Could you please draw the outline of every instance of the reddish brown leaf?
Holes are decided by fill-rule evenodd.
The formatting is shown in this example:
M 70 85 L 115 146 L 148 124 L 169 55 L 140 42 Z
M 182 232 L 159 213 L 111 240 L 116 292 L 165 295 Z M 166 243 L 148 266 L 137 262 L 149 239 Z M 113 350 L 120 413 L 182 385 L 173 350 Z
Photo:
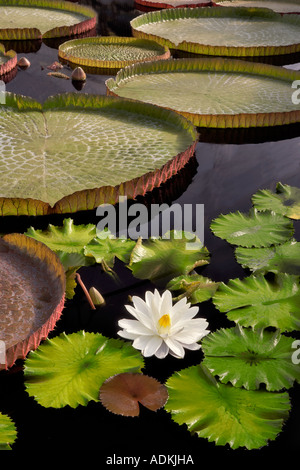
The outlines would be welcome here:
M 168 393 L 166 387 L 155 379 L 146 375 L 135 373 L 122 373 L 109 378 L 103 384 L 101 388 L 99 397 L 101 402 L 107 409 L 113 413 L 125 416 L 139 416 L 140 410 L 139 403 L 151 410 L 155 411 L 162 407 L 166 402 L 168 398 Z

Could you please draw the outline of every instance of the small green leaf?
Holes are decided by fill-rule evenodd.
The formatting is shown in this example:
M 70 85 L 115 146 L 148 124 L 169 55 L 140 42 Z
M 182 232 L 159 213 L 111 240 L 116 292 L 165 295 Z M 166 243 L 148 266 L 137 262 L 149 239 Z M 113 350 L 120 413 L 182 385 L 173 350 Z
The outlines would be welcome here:
M 284 336 L 277 331 L 273 332 L 265 330 L 255 331 L 251 329 L 246 329 L 238 326 L 238 327 L 227 329 L 222 329 L 210 334 L 202 340 L 202 349 L 205 355 L 203 363 L 211 372 L 213 375 L 218 376 L 222 383 L 226 383 L 231 382 L 233 386 L 254 390 L 259 388 L 261 384 L 265 384 L 268 391 L 277 391 L 291 388 L 295 381 L 300 382 L 300 370 L 299 365 L 293 364 L 292 359 L 293 348 L 292 345 L 294 338 Z
M 243 326 L 248 327 L 264 328 L 271 326 L 285 331 L 300 330 L 300 294 L 299 277 L 285 274 L 279 274 L 273 282 L 269 281 L 262 275 L 256 276 L 253 275 L 243 279 L 232 279 L 226 284 L 222 282 L 213 298 L 214 305 L 222 312 L 227 312 L 228 319 Z
M 212 221 L 211 225 L 211 229 L 216 236 L 226 240 L 232 244 L 247 247 L 267 247 L 273 245 L 280 244 L 285 242 L 292 237 L 294 230 L 293 223 L 285 217 L 274 212 L 268 211 L 262 213 L 257 211 L 257 209 L 251 209 L 248 214 L 238 212 L 221 215 Z
M 1 414 L 0 412 L 0 450 L 11 450 L 11 446 L 10 445 L 14 443 L 17 437 L 17 432 L 16 427 L 12 420 L 6 415 Z
M 245 268 L 249 268 L 252 272 L 264 274 L 268 272 L 279 273 L 284 273 L 296 275 L 300 275 L 300 243 L 293 239 L 286 243 L 268 248 L 246 248 L 240 247 L 236 248 L 235 253 L 236 260 Z
M 288 217 L 292 219 L 300 219 L 300 189 L 296 187 L 291 186 L 278 183 L 276 187 L 276 193 L 269 190 L 260 190 L 252 196 L 252 202 L 255 208 L 260 211 L 271 210 L 277 213 Z
M 63 226 L 59 227 L 49 224 L 48 229 L 44 231 L 40 230 L 36 230 L 32 227 L 29 228 L 25 234 L 47 245 L 51 249 L 56 252 L 59 251 L 69 253 L 83 253 L 84 246 L 91 242 L 96 235 L 96 226 L 92 224 L 84 225 L 74 225 L 73 220 L 69 218 L 63 220 Z
M 114 266 L 115 258 L 116 257 L 125 263 L 129 263 L 131 253 L 136 243 L 136 242 L 129 239 L 115 238 L 111 238 L 107 230 L 108 236 L 104 238 L 100 235 L 106 231 L 103 231 L 98 234 L 97 238 L 94 238 L 84 249 L 84 253 L 86 257 L 93 257 L 97 263 L 101 263 L 103 261 L 111 268 Z
M 141 279 L 148 279 L 155 283 L 166 283 L 173 278 L 190 272 L 196 267 L 205 265 L 209 263 L 209 253 L 206 247 L 204 247 L 200 240 L 196 237 L 192 240 L 187 239 L 184 232 L 171 231 L 163 237 L 157 238 L 151 238 L 143 242 L 139 239 L 132 252 L 129 266 L 134 276 Z
M 108 339 L 100 334 L 81 332 L 68 335 L 62 334 L 52 339 L 48 339 L 36 350 L 31 352 L 25 362 L 25 384 L 28 394 L 33 397 L 44 407 L 60 408 L 68 405 L 73 408 L 79 405 L 85 405 L 91 400 L 98 401 L 99 390 L 103 382 L 112 375 L 124 372 L 139 372 L 143 366 L 142 356 L 130 344 L 117 339 Z
M 228 445 L 233 449 L 244 447 L 250 450 L 260 448 L 276 438 L 289 414 L 290 408 L 289 396 L 287 392 L 280 393 L 261 390 L 247 390 L 220 383 L 214 378 L 205 366 L 200 364 L 178 372 L 169 378 L 166 384 L 169 392 L 169 399 L 164 408 L 172 414 L 173 420 L 181 425 L 185 423 L 191 433 L 195 433 L 200 437 L 206 438 L 217 445 Z
M 217 289 L 219 284 L 218 282 L 214 282 L 208 278 L 202 276 L 197 274 L 192 274 L 190 275 L 182 275 L 172 279 L 167 285 L 167 289 L 180 292 L 178 300 L 183 297 L 187 297 L 188 301 L 192 304 L 203 302 L 209 300 L 213 296 Z

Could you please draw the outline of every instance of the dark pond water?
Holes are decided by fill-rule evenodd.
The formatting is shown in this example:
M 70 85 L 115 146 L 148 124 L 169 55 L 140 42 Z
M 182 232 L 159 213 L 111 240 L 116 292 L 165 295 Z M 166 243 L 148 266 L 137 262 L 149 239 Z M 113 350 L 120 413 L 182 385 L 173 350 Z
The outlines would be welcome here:
M 200 137 L 195 156 L 183 171 L 160 189 L 141 199 L 143 203 L 160 202 L 187 204 L 204 204 L 205 210 L 204 242 L 211 253 L 211 264 L 201 272 L 213 279 L 226 281 L 230 278 L 244 276 L 244 272 L 234 259 L 232 248 L 225 242 L 213 236 L 209 229 L 210 221 L 219 214 L 237 210 L 248 211 L 252 194 L 262 188 L 274 189 L 277 182 L 300 186 L 300 126 L 291 126 L 284 129 L 216 132 L 200 129 Z M 113 454 L 132 456 L 142 456 L 146 459 L 153 454 L 191 454 L 195 464 L 200 463 L 203 452 L 212 452 L 216 455 L 234 456 L 245 452 L 220 447 L 191 435 L 184 426 L 180 427 L 171 421 L 170 416 L 161 410 L 154 414 L 143 408 L 139 419 L 124 418 L 110 414 L 101 405 L 92 402 L 86 407 L 55 409 L 43 408 L 25 394 L 21 360 L 9 371 L 0 373 L 0 395 L 1 411 L 13 418 L 18 430 L 18 437 L 13 450 L 98 450 L 99 465 L 104 464 L 107 457 Z M 120 263 L 117 269 L 124 282 L 118 291 L 98 267 L 83 268 L 80 272 L 88 288 L 92 285 L 99 288 L 106 298 L 106 307 L 100 310 L 91 311 L 80 288 L 76 289 L 76 295 L 72 301 L 67 302 L 63 315 L 52 336 L 64 331 L 69 333 L 81 330 L 102 332 L 106 336 L 116 337 L 118 319 L 123 317 L 128 294 L 143 295 L 146 289 L 154 287 L 149 283 L 137 283 Z M 105 81 L 108 77 L 89 74 L 83 90 L 76 90 L 70 81 L 47 76 L 46 66 L 57 60 L 57 45 L 35 44 L 35 51 L 20 51 L 31 61 L 31 67 L 26 70 L 19 70 L 14 79 L 7 83 L 7 90 L 32 97 L 42 102 L 50 95 L 66 92 L 106 94 Z M 131 1 L 83 2 L 94 6 L 99 13 L 98 34 L 108 35 L 131 36 L 129 21 L 141 13 Z M 300 435 L 300 414 L 299 385 L 291 389 L 292 412 L 282 432 L 275 441 L 259 451 L 252 451 L 251 455 L 268 454 L 277 450 L 284 451 L 298 451 Z M 202 359 L 201 352 L 195 352 L 187 355 L 183 362 L 169 357 L 162 362 L 155 358 L 147 360 L 145 373 L 164 381 L 175 371 L 197 363 Z M 31 225 L 37 228 L 45 228 L 50 223 L 61 224 L 63 217 L 54 216 L 45 218 L 37 217 L 1 218 L 0 223 L 0 232 L 23 232 Z M 208 318 L 211 330 L 228 325 L 224 317 L 207 302 L 201 308 L 201 314 Z M 76 223 L 98 222 L 94 211 L 71 215 Z M 293 62 L 285 62 L 293 68 L 299 68 L 300 57 L 293 57 Z M 299 230 L 296 223 L 296 235 Z

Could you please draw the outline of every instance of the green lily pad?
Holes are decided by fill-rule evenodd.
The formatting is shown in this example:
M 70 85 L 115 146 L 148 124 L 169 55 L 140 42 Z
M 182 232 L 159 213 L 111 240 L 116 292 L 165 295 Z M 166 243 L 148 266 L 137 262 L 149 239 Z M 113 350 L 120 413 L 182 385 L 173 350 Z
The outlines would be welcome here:
M 226 312 L 228 319 L 243 326 L 259 328 L 272 327 L 278 328 L 282 331 L 300 330 L 300 290 L 299 277 L 285 274 L 279 274 L 273 282 L 267 280 L 264 276 L 260 275 L 256 276 L 252 275 L 243 279 L 232 279 L 227 284 L 221 283 L 213 298 L 213 302 L 218 309 L 222 312 Z
M 0 106 L 0 120 L 2 140 L 0 163 L 1 176 L 0 215 L 42 215 L 52 213 L 70 213 L 82 210 L 90 210 L 102 204 L 115 204 L 122 195 L 131 199 L 161 185 L 179 171 L 193 155 L 198 136 L 192 124 L 177 114 L 154 106 L 99 95 L 73 94 L 64 94 L 51 97 L 42 105 L 32 99 L 7 93 L 5 105 Z
M 269 0 L 218 0 L 216 3 L 217 6 L 241 7 L 268 8 L 278 13 L 300 13 L 300 0 L 286 0 L 288 1 L 283 0 L 279 1 Z
M 291 406 L 289 400 L 288 392 L 270 392 L 262 390 L 252 391 L 217 382 L 206 367 L 200 364 L 177 372 L 169 378 L 166 384 L 169 392 L 169 398 L 165 408 L 171 414 L 174 421 L 180 425 L 186 424 L 189 431 L 218 445 L 227 445 L 234 449 L 244 447 L 249 450 L 258 449 L 267 444 L 269 440 L 275 440 L 288 417 Z
M 106 86 L 109 94 L 154 104 L 174 111 L 186 117 L 199 127 L 225 128 L 242 128 L 272 126 L 300 122 L 300 107 L 293 103 L 291 96 L 292 84 L 295 80 L 300 80 L 300 72 L 291 70 L 281 67 L 234 59 L 212 58 L 196 58 L 192 59 L 173 59 L 169 60 L 135 64 L 119 71 L 115 78 L 106 79 Z
M 294 232 L 294 228 L 293 224 L 290 220 L 283 216 L 270 211 L 263 212 L 259 212 L 255 209 L 251 209 L 248 214 L 237 212 L 219 216 L 211 222 L 210 228 L 215 235 L 227 241 L 232 244 L 247 247 L 268 247 L 272 245 L 282 244 L 291 238 Z
M 15 441 L 17 437 L 17 432 L 15 424 L 11 419 L 11 418 L 4 414 L 0 413 L 0 450 L 11 450 L 11 446 Z
M 0 76 L 4 75 L 8 73 L 17 66 L 17 54 L 15 51 L 11 50 L 5 52 L 5 48 L 1 43 L 0 46 Z
M 235 251 L 235 255 L 237 262 L 245 268 L 248 268 L 256 274 L 266 274 L 267 272 L 280 273 L 285 273 L 295 275 L 300 275 L 300 243 L 293 239 L 285 243 L 268 248 L 249 248 L 237 247 Z
M 187 239 L 183 232 L 179 232 L 175 230 L 170 232 L 163 237 L 155 238 L 150 238 L 144 241 L 138 240 L 132 252 L 129 265 L 132 272 L 135 277 L 141 279 L 148 279 L 155 283 L 161 284 L 165 284 L 175 277 L 183 274 L 187 274 L 197 267 L 208 264 L 210 255 L 207 249 L 196 236 L 193 241 Z
M 226 56 L 266 56 L 293 53 L 300 50 L 300 18 L 296 15 L 281 15 L 267 8 L 223 7 L 213 8 L 186 8 L 170 9 L 146 13 L 135 18 L 130 22 L 132 30 L 134 36 L 154 40 L 173 49 L 200 54 Z
M 68 41 L 59 46 L 58 53 L 61 60 L 70 64 L 83 66 L 103 72 L 107 69 L 119 69 L 137 62 L 143 61 L 162 60 L 170 58 L 170 52 L 168 48 L 153 41 L 127 37 L 109 36 L 107 37 L 92 37 L 80 39 L 76 39 Z
M 96 260 L 97 263 L 101 263 L 104 261 L 111 269 L 114 265 L 116 257 L 125 263 L 129 263 L 130 259 L 131 253 L 136 244 L 136 242 L 129 239 L 116 238 L 112 238 L 108 237 L 103 239 L 97 237 L 87 245 L 84 249 L 84 253 L 87 258 L 91 257 Z
M 293 351 L 292 343 L 294 339 L 280 334 L 278 330 L 274 333 L 266 330 L 256 331 L 239 327 L 236 328 L 222 329 L 210 334 L 201 341 L 202 349 L 205 355 L 203 363 L 211 372 L 214 376 L 218 376 L 219 380 L 223 383 L 231 382 L 235 387 L 243 387 L 249 390 L 259 389 L 261 384 L 265 384 L 267 390 L 272 391 L 278 391 L 291 388 L 295 381 L 300 382 L 300 370 L 299 365 L 294 364 L 291 358 Z
M 276 187 L 276 193 L 266 189 L 257 191 L 252 197 L 252 202 L 255 208 L 260 211 L 271 210 L 279 214 L 284 215 L 292 219 L 300 219 L 300 189 L 296 187 L 291 186 L 278 183 Z
M 178 300 L 181 298 L 186 297 L 191 304 L 195 304 L 209 300 L 215 293 L 219 285 L 219 283 L 211 280 L 205 277 L 198 274 L 191 274 L 189 275 L 182 275 L 172 279 L 167 285 L 167 289 L 173 291 L 178 292 Z
M 80 34 L 94 28 L 97 23 L 97 14 L 92 8 L 66 1 L 48 0 L 0 0 L 0 39 L 7 40 L 19 40 L 62 37 Z
M 81 331 L 70 335 L 62 334 L 52 339 L 48 339 L 35 351 L 30 353 L 25 362 L 25 384 L 28 394 L 33 397 L 44 407 L 60 408 L 68 405 L 74 409 L 79 405 L 85 406 L 90 400 L 99 401 L 99 390 L 103 382 L 113 375 L 125 372 L 139 372 L 143 366 L 142 356 L 130 344 L 120 340 L 110 339 L 98 334 Z

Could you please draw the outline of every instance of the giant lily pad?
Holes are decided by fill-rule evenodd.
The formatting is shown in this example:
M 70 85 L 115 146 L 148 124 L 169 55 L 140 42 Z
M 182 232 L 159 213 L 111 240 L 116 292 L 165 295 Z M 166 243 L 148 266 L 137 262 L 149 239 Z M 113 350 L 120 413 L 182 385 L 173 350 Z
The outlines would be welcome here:
M 0 106 L 0 121 L 2 144 L 0 161 L 1 173 L 0 209 L 1 215 L 62 213 L 93 209 L 104 203 L 115 204 L 122 195 L 133 198 L 157 187 L 177 173 L 193 155 L 197 139 L 197 132 L 191 123 L 175 113 L 153 106 L 99 95 L 65 94 L 49 98 L 43 105 L 31 99 L 7 93 L 5 105 Z
M 1 43 L 0 45 L 0 76 L 1 76 L 8 73 L 16 67 L 17 63 L 17 54 L 16 52 L 12 50 L 5 52 L 5 48 Z
M 9 234 L 0 239 L 0 248 L 1 254 L 0 263 L 1 267 L 0 272 L 1 309 L 0 314 L 0 338 L 6 345 L 6 363 L 0 366 L 7 368 L 12 366 L 18 358 L 24 358 L 30 350 L 35 349 L 54 327 L 61 314 L 64 304 L 65 280 L 64 268 L 55 254 L 45 245 L 24 235 L 16 234 Z
M 190 432 L 218 445 L 228 445 L 233 449 L 245 446 L 248 450 L 259 448 L 267 444 L 269 440 L 274 440 L 281 431 L 284 423 L 289 415 L 290 407 L 289 396 L 287 392 L 270 392 L 263 390 L 247 390 L 220 383 L 215 379 L 204 365 L 197 365 L 177 372 L 169 378 L 166 384 L 169 392 L 169 398 L 165 408 L 171 414 L 174 421 L 181 425 L 186 424 Z
M 163 0 L 159 1 L 151 0 L 135 0 L 135 4 L 151 9 L 162 9 L 171 8 L 194 7 L 205 7 L 212 6 L 213 2 L 209 0 Z
M 176 59 L 165 61 L 135 64 L 119 71 L 115 78 L 107 79 L 106 84 L 109 94 L 155 104 L 176 111 L 189 119 L 196 125 L 201 127 L 226 128 L 272 126 L 300 122 L 300 107 L 292 103 L 291 88 L 293 81 L 300 79 L 300 73 L 280 67 L 243 61 L 218 58 L 203 58 L 201 59 Z
M 300 13 L 300 0 L 283 0 L 279 1 L 269 0 L 220 0 L 215 2 L 216 6 L 242 7 L 267 8 L 271 9 L 276 12 L 281 13 Z
M 72 3 L 67 1 L 47 0 L 0 0 L 0 39 L 7 40 L 19 40 L 49 38 L 62 37 L 80 34 L 94 28 L 97 22 L 97 15 L 95 11 L 89 7 Z
M 168 59 L 170 56 L 170 52 L 168 48 L 153 41 L 126 37 L 108 36 L 110 37 L 95 37 L 71 40 L 66 42 L 59 46 L 58 54 L 62 61 L 66 61 L 71 65 L 79 65 L 88 67 L 95 71 L 103 72 L 107 69 L 117 70 L 121 68 L 137 62 Z
M 137 37 L 156 40 L 172 49 L 181 50 L 193 53 L 213 55 L 246 57 L 267 56 L 294 53 L 300 51 L 300 15 L 281 15 L 267 8 L 223 7 L 213 8 L 191 8 L 169 9 L 146 13 L 132 20 L 131 24 L 133 35 Z

